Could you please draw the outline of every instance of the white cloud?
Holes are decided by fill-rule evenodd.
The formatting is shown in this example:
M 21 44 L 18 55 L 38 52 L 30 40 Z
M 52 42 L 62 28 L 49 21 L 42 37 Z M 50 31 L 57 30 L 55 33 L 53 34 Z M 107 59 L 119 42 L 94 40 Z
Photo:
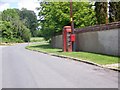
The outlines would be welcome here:
M 12 3 L 15 2 L 13 3 L 20 1 L 18 0 L 0 0 L 0 2 L 8 3 Z
M 6 9 L 10 8 L 10 4 L 8 3 L 2 3 L 4 4 L 0 4 L 0 11 L 6 10 Z
M 35 9 L 38 7 L 40 7 L 39 2 L 42 0 L 37 1 L 39 0 L 0 0 L 0 11 L 2 11 L 8 8 L 16 8 L 20 9 L 25 8 L 28 10 L 31 10 L 35 12 L 36 14 L 37 15 L 38 15 L 38 11 Z
M 20 9 L 23 8 L 27 8 L 28 10 L 32 10 L 36 12 L 37 13 L 36 7 L 39 7 L 39 2 L 36 0 L 20 0 L 18 4 L 18 8 Z

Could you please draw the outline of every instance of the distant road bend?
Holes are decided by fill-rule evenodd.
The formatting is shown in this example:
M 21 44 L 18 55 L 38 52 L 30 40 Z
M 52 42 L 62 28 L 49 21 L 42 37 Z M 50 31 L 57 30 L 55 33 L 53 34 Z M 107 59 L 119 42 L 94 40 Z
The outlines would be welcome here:
M 80 62 L 75 61 L 61 58 L 56 57 L 45 54 L 40 53 L 38 52 L 26 50 L 25 47 L 28 44 L 19 44 L 19 45 L 4 47 L 0 47 L 1 48 L 2 48 L 2 88 L 118 88 L 118 72 L 106 69 L 101 68 L 96 66 L 91 65 Z

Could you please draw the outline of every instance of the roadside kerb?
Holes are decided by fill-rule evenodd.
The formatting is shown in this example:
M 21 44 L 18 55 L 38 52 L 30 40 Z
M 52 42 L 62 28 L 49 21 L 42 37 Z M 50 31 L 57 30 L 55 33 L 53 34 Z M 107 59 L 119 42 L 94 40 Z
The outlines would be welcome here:
M 64 58 L 77 61 L 89 64 L 93 65 L 106 69 L 110 69 L 115 71 L 119 71 L 120 73 L 120 70 L 116 68 L 106 67 L 103 65 L 98 64 L 93 62 L 81 59 L 68 56 L 55 54 L 56 53 L 49 53 L 45 51 L 41 51 L 43 50 L 39 51 L 30 49 L 26 47 L 26 49 L 34 51 L 41 52 L 41 53 L 49 55 L 58 57 L 63 58 Z

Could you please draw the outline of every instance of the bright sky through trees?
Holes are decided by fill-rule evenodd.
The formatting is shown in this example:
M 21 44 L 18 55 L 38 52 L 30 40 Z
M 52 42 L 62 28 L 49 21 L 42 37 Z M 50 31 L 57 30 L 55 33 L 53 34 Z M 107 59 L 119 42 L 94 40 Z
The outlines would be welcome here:
M 0 0 L 0 11 L 7 10 L 5 9 L 12 8 L 19 8 L 17 9 L 26 8 L 28 10 L 32 10 L 37 14 L 38 13 L 36 9 L 37 6 L 38 8 L 39 4 L 38 0 Z

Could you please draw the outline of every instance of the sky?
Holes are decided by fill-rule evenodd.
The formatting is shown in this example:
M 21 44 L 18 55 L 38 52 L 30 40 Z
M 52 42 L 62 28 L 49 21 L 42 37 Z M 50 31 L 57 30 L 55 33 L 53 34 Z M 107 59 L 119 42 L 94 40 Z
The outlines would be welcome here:
M 36 7 L 39 7 L 40 6 L 39 3 L 40 1 L 42 1 L 42 0 L 39 0 L 39 1 L 38 0 L 0 0 L 0 11 L 6 10 L 7 8 L 18 8 L 18 9 L 21 9 L 21 8 L 27 8 L 28 10 L 33 10 L 36 13 L 36 15 L 38 15 L 38 11 L 36 10 Z M 66 0 L 63 0 L 63 1 L 66 1 Z M 120 1 L 120 0 L 117 0 L 117 1 Z M 95 0 L 93 0 L 94 2 Z M 57 0 L 54 0 L 57 1 Z M 49 1 L 49 0 L 48 0 Z M 58 0 L 59 1 L 59 0 Z M 74 0 L 73 0 L 74 1 Z M 85 1 L 86 1 L 86 0 Z
M 36 14 L 37 16 L 38 12 L 36 9 L 36 7 L 37 7 L 41 6 L 39 4 L 40 1 L 36 0 L 0 0 L 0 11 L 7 10 L 5 9 L 12 8 L 16 8 L 20 9 L 23 8 L 27 8 L 29 10 L 33 10 Z

